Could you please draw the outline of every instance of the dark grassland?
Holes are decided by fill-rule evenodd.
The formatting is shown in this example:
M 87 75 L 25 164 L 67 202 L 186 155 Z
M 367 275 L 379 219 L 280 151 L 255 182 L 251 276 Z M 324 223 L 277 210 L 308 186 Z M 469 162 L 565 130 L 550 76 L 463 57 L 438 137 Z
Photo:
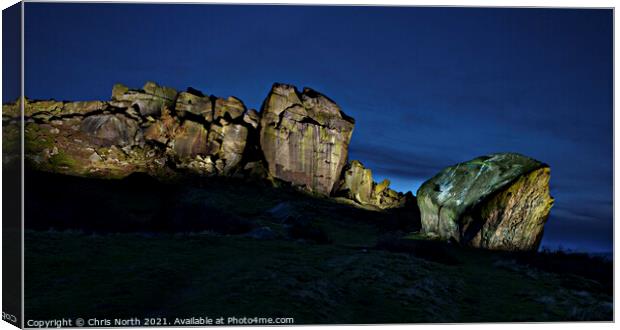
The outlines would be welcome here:
M 467 249 L 429 240 L 416 233 L 415 215 L 403 212 L 378 212 L 360 209 L 340 202 L 303 195 L 285 187 L 278 189 L 234 179 L 161 183 L 139 174 L 122 180 L 97 180 L 28 172 L 26 179 L 25 319 L 78 318 L 165 317 L 170 321 L 178 317 L 294 317 L 296 323 L 369 323 L 612 320 L 612 262 L 585 255 L 558 253 L 507 253 Z M 271 227 L 270 237 L 254 238 L 247 234 L 265 226 Z

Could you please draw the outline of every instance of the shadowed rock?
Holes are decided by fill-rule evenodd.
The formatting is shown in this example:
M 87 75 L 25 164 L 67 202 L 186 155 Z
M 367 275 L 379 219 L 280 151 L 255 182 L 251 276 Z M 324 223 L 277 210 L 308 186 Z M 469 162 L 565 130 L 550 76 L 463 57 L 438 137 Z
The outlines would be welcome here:
M 179 120 L 175 117 L 171 116 L 170 112 L 165 106 L 162 110 L 161 117 L 156 121 L 152 123 L 144 129 L 144 136 L 145 140 L 150 141 L 154 141 L 159 143 L 165 145 L 173 138 L 179 125 Z
M 242 116 L 245 110 L 245 107 L 241 100 L 231 96 L 226 99 L 220 98 L 215 99 L 214 115 L 214 119 L 223 118 L 227 115 L 232 119 L 236 119 Z
M 243 121 L 248 124 L 252 126 L 254 129 L 258 128 L 260 117 L 259 113 L 254 109 L 250 109 L 244 114 L 243 118 Z
M 241 162 L 246 145 L 247 142 L 248 130 L 245 126 L 237 124 L 224 125 L 222 130 L 223 136 L 221 149 L 219 155 L 221 158 L 226 160 L 224 171 L 228 173 Z
M 443 239 L 457 241 L 464 245 L 489 249 L 506 250 L 536 250 L 542 238 L 544 225 L 548 217 L 553 201 L 549 193 L 550 170 L 548 166 L 533 159 L 513 153 L 500 153 L 481 157 L 446 168 L 422 185 L 417 192 L 417 199 L 421 214 L 422 229 L 426 234 L 438 236 Z
M 346 163 L 349 144 L 354 124 L 353 119 L 345 115 L 335 103 L 319 93 L 307 88 L 300 94 L 294 86 L 282 84 L 274 84 L 264 103 L 261 113 L 261 121 L 260 144 L 271 175 L 276 178 L 289 182 L 294 185 L 315 193 L 326 195 L 331 195 L 335 189 L 343 167 Z

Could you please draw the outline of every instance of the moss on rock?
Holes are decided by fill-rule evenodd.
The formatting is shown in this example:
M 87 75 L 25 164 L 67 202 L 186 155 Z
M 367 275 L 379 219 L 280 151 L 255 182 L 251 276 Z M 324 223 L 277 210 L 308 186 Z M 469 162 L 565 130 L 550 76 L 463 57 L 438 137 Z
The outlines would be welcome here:
M 512 153 L 499 153 L 484 156 L 446 168 L 422 185 L 416 194 L 421 213 L 422 229 L 426 233 L 467 245 L 491 249 L 514 250 L 534 250 L 538 248 L 542 234 L 543 227 L 554 200 L 549 195 L 549 166 L 531 158 Z

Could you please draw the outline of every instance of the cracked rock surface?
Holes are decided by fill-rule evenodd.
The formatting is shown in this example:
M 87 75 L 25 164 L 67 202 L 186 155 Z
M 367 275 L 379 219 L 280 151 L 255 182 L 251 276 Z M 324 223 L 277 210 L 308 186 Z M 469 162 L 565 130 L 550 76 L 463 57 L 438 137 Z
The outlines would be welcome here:
M 260 144 L 269 173 L 275 178 L 289 182 L 308 191 L 329 196 L 335 191 L 343 168 L 347 162 L 348 148 L 354 125 L 354 120 L 344 114 L 335 103 L 323 95 L 307 87 L 300 93 L 294 86 L 282 84 L 274 84 L 263 105 L 261 121 Z
M 141 89 L 133 89 L 121 84 L 113 85 L 110 101 L 88 101 L 72 102 L 49 100 L 26 100 L 25 107 L 26 156 L 30 165 L 37 169 L 73 175 L 101 177 L 123 177 L 135 172 L 145 172 L 156 177 L 165 178 L 184 172 L 207 176 L 232 176 L 283 182 L 314 194 L 333 196 L 337 189 L 351 191 L 348 196 L 359 204 L 375 206 L 382 209 L 403 206 L 403 195 L 392 190 L 383 183 L 373 183 L 370 170 L 364 169 L 370 176 L 368 182 L 358 183 L 357 162 L 343 174 L 354 124 L 354 120 L 344 114 L 337 103 L 308 87 L 299 92 L 294 86 L 275 83 L 269 92 L 260 112 L 247 108 L 241 100 L 232 96 L 224 98 L 207 94 L 192 88 L 180 92 L 148 81 Z M 6 137 L 18 137 L 17 129 L 12 130 L 19 121 L 20 103 L 3 104 L 3 115 Z M 340 187 L 343 176 L 345 187 Z M 355 172 L 353 176 L 345 173 Z
M 101 177 L 123 177 L 135 172 L 145 172 L 163 179 L 186 171 L 201 175 L 230 175 L 243 171 L 246 162 L 256 159 L 244 159 L 245 149 L 250 131 L 257 132 L 256 111 L 247 112 L 242 102 L 234 97 L 224 99 L 213 96 L 206 96 L 201 92 L 191 88 L 184 92 L 178 93 L 172 88 L 160 86 L 153 82 L 148 82 L 140 89 L 132 89 L 120 84 L 113 85 L 111 100 L 71 102 L 48 100 L 25 100 L 25 139 L 26 157 L 29 165 L 37 169 L 73 175 Z M 4 137 L 17 139 L 20 110 L 20 103 L 3 104 L 3 123 L 6 128 Z
M 481 157 L 446 168 L 422 185 L 417 192 L 417 200 L 421 214 L 422 230 L 429 235 L 456 241 L 464 245 L 489 249 L 504 250 L 536 250 L 539 246 L 543 233 L 543 228 L 553 204 L 553 199 L 549 194 L 550 169 L 547 165 L 528 157 L 512 153 L 499 153 Z

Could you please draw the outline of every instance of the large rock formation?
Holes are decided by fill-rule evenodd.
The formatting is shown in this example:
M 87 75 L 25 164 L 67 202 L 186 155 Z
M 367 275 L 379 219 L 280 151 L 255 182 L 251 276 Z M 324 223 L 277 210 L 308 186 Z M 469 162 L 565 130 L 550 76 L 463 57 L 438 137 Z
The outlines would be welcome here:
M 119 84 L 113 86 L 111 100 L 71 102 L 50 100 L 25 100 L 25 154 L 28 165 L 41 170 L 81 176 L 113 178 L 123 177 L 135 172 L 145 172 L 153 176 L 166 179 L 189 173 L 205 176 L 233 176 L 259 180 L 264 179 L 276 183 L 287 182 L 308 192 L 329 196 L 339 195 L 352 199 L 359 205 L 371 206 L 377 209 L 401 208 L 415 200 L 411 194 L 404 195 L 389 188 L 389 181 L 373 183 L 371 171 L 355 160 L 346 169 L 348 148 L 355 120 L 344 114 L 340 108 L 327 97 L 308 88 L 300 92 L 292 85 L 274 84 L 265 101 L 260 113 L 253 109 L 248 109 L 240 99 L 233 97 L 222 98 L 190 88 L 183 92 L 148 81 L 141 89 L 135 89 Z M 20 103 L 3 104 L 4 141 L 16 141 L 19 137 Z
M 336 195 L 344 196 L 363 205 L 369 205 L 377 207 L 381 209 L 397 208 L 404 207 L 409 199 L 415 198 L 410 194 L 404 194 L 395 191 L 389 188 L 390 180 L 384 179 L 381 183 L 373 182 L 372 171 L 364 167 L 362 163 L 354 159 L 348 164 L 344 168 L 341 181 Z
M 307 87 L 300 92 L 292 85 L 274 84 L 264 102 L 260 113 L 247 107 L 236 97 L 219 98 L 191 88 L 179 93 L 173 89 L 148 82 L 140 89 L 131 89 L 119 83 L 113 87 L 111 100 L 71 102 L 50 100 L 36 101 L 26 99 L 24 105 L 25 156 L 28 165 L 37 169 L 73 175 L 113 178 L 126 176 L 135 172 L 143 172 L 164 179 L 190 173 L 205 176 L 231 176 L 270 181 L 277 184 L 286 182 L 307 192 L 344 199 L 348 203 L 371 209 L 400 209 L 412 211 L 412 218 L 418 219 L 416 199 L 411 193 L 403 194 L 389 188 L 390 181 L 374 182 L 371 170 L 366 168 L 358 161 L 347 162 L 348 148 L 355 121 L 346 115 L 331 99 Z M 549 195 L 549 166 L 518 154 L 493 154 L 446 168 L 418 189 L 417 200 L 421 214 L 421 226 L 425 233 L 470 246 L 492 249 L 513 250 L 535 250 L 541 241 L 544 225 L 554 200 Z M 6 151 L 17 145 L 20 135 L 21 103 L 3 104 L 3 135 Z M 3 152 L 5 165 L 16 159 Z
M 274 84 L 263 105 L 261 116 L 260 143 L 269 172 L 273 177 L 286 181 L 309 191 L 325 195 L 331 195 L 337 187 L 337 183 L 343 168 L 347 161 L 348 147 L 354 125 L 354 120 L 344 114 L 335 103 L 323 95 L 306 87 L 301 94 L 294 86 L 282 84 Z
M 256 110 L 247 111 L 241 101 L 233 97 L 225 99 L 206 95 L 192 88 L 178 94 L 174 89 L 148 82 L 140 89 L 131 89 L 119 83 L 113 87 L 111 101 L 64 102 L 51 100 L 38 101 L 28 100 L 24 103 L 26 123 L 26 158 L 35 168 L 68 174 L 109 177 L 121 177 L 137 171 L 145 172 L 162 177 L 167 177 L 182 169 L 201 175 L 231 175 L 244 169 L 243 159 L 249 134 L 258 135 L 258 119 Z M 19 116 L 20 103 L 3 104 L 3 119 L 5 123 L 16 120 Z
M 536 250 L 539 246 L 543 233 L 543 228 L 553 204 L 553 200 L 549 193 L 550 170 L 548 166 L 533 159 L 513 153 L 500 153 L 481 157 L 446 168 L 422 185 L 417 192 L 417 199 L 421 214 L 422 229 L 426 234 L 438 236 L 443 239 L 456 241 L 464 245 L 489 249 L 504 250 Z

